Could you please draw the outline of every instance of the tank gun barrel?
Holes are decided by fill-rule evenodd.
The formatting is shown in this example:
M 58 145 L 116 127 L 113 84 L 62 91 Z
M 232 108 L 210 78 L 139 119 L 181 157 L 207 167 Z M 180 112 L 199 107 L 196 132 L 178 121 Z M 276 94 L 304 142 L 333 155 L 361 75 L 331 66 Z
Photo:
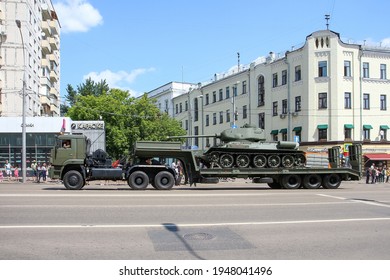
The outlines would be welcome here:
M 213 134 L 215 135 L 191 135 L 187 136 L 189 135 L 177 136 L 167 136 L 167 139 L 177 139 L 186 138 L 184 139 L 191 138 L 202 138 L 213 137 L 218 138 L 221 136 L 217 134 Z

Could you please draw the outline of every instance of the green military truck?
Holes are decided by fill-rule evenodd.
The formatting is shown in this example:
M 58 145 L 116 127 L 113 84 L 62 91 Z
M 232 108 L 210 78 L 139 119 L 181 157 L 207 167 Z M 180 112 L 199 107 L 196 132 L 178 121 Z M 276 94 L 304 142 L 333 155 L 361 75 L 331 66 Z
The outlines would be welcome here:
M 307 167 L 301 164 L 294 167 L 287 168 L 282 165 L 275 167 L 270 166 L 266 168 L 253 166 L 245 167 L 235 166 L 231 167 L 211 166 L 205 167 L 202 163 L 204 156 L 203 151 L 182 149 L 180 142 L 157 141 L 137 141 L 131 156 L 132 160 L 114 168 L 112 161 L 104 151 L 100 150 L 90 153 L 90 142 L 84 135 L 62 135 L 57 138 L 56 146 L 51 150 L 51 162 L 52 166 L 49 172 L 51 178 L 62 180 L 67 189 L 76 190 L 83 188 L 86 182 L 96 180 L 118 180 L 127 181 L 130 188 L 138 190 L 146 188 L 149 184 L 160 190 L 167 190 L 172 188 L 175 184 L 176 177 L 175 170 L 163 164 L 149 165 L 136 163 L 138 158 L 169 158 L 181 161 L 186 183 L 191 185 L 199 183 L 218 183 L 219 178 L 251 178 L 254 183 L 266 182 L 270 188 L 296 189 L 302 187 L 308 189 L 324 188 L 331 189 L 338 188 L 343 180 L 361 180 L 361 165 L 362 149 L 360 144 L 350 146 L 350 167 L 342 167 L 340 163 L 340 152 L 337 146 L 328 150 L 330 168 L 321 167 L 317 168 Z M 70 147 L 64 147 L 65 143 Z

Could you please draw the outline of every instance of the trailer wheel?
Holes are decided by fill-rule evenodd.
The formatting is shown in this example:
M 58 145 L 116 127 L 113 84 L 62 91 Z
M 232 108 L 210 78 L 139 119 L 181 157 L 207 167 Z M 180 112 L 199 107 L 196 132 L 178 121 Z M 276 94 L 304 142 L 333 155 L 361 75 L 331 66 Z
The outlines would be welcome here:
M 271 183 L 267 183 L 270 188 L 273 189 L 281 189 L 282 187 L 279 183 L 273 182 Z
M 308 174 L 310 175 L 306 175 L 303 180 L 303 187 L 306 189 L 317 189 L 321 187 L 322 180 L 320 176 L 316 174 Z
M 64 187 L 65 185 L 66 189 L 73 190 L 79 190 L 83 188 L 85 183 L 82 174 L 78 171 L 74 170 L 70 170 L 64 175 L 63 179 Z
M 341 179 L 339 175 L 335 174 L 329 174 L 325 176 L 324 177 L 322 182 L 323 188 L 328 189 L 336 189 L 340 186 L 341 182 Z
M 281 181 L 283 188 L 288 189 L 296 189 L 300 187 L 302 182 L 301 176 L 293 174 L 291 175 L 287 175 L 283 176 Z
M 130 187 L 131 188 L 135 190 L 142 190 L 146 188 L 148 186 L 149 182 L 149 178 L 147 174 L 145 172 L 141 171 L 135 171 L 129 176 L 128 180 L 128 184 Z
M 155 188 L 156 188 L 159 190 L 167 190 L 171 189 L 174 185 L 175 183 L 175 179 L 173 175 L 170 172 L 166 171 L 161 171 L 155 176 L 154 181 Z

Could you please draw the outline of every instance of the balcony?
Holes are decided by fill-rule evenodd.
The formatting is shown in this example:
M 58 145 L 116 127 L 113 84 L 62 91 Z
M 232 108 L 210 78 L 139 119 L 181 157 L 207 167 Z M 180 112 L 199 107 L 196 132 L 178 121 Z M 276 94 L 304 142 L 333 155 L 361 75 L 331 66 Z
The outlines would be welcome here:
M 49 42 L 46 38 L 42 38 L 41 45 L 42 49 L 42 53 L 46 54 L 50 54 L 51 52 L 51 48 Z
M 47 37 L 50 37 L 52 34 L 51 30 L 49 26 L 49 22 L 45 21 L 42 21 L 42 32 L 44 32 Z
M 57 100 L 58 98 L 58 90 L 56 88 L 52 87 L 51 86 L 49 93 L 50 93 L 50 97 L 53 99 Z
M 48 67 L 49 69 L 50 65 L 49 60 L 46 58 L 42 58 L 41 63 L 42 68 Z
M 53 70 L 51 70 L 50 73 L 50 79 L 52 82 L 56 82 L 58 81 L 58 77 L 57 73 Z
M 58 40 L 54 38 L 49 38 L 49 43 L 52 51 L 58 50 Z
M 50 20 L 48 24 L 50 28 L 52 36 L 53 35 L 59 35 L 59 25 L 57 20 Z
M 51 19 L 51 12 L 48 5 L 46 4 L 42 4 L 41 8 L 42 10 L 42 19 L 45 20 Z
M 42 105 L 46 105 L 50 106 L 51 101 L 50 100 L 48 97 L 49 96 L 43 95 L 41 96 L 40 97 L 40 101 Z

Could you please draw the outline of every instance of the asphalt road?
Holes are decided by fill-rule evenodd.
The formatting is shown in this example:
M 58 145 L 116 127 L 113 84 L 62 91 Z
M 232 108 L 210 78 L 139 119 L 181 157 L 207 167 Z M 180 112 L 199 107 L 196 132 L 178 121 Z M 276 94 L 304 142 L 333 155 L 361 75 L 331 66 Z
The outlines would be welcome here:
M 127 259 L 190 260 L 207 259 L 324 260 L 388 260 L 390 256 L 390 184 L 367 185 L 363 182 L 343 182 L 340 188 L 335 190 L 320 189 L 316 190 L 271 190 L 264 184 L 254 185 L 244 180 L 237 181 L 215 185 L 181 186 L 169 191 L 159 191 L 149 188 L 144 191 L 135 191 L 123 184 L 112 183 L 107 185 L 92 184 L 79 191 L 67 191 L 62 185 L 54 183 L 37 184 L 33 183 L 0 183 L 0 259 L 6 260 L 49 259 L 69 260 L 78 259 L 102 259 L 123 260 Z

